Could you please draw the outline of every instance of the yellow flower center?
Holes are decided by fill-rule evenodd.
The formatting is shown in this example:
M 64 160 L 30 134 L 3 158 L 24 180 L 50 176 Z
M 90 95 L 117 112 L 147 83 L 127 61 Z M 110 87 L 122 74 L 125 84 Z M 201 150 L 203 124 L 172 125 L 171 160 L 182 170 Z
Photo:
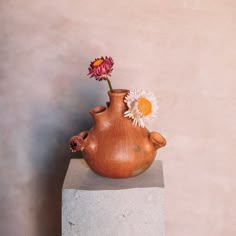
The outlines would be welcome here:
M 96 66 L 94 67 L 101 65 L 102 64 L 104 60 L 102 59 L 98 59 L 93 62 L 93 66 Z
M 151 115 L 152 109 L 152 104 L 149 100 L 144 97 L 140 97 L 138 100 L 138 110 L 145 116 L 149 115 L 150 113 Z

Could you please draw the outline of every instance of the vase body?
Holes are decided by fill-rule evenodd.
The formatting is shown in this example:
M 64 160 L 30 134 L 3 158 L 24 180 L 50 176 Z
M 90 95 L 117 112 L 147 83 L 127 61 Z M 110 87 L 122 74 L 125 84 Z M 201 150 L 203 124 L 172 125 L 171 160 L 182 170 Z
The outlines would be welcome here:
M 165 139 L 157 132 L 150 132 L 145 128 L 134 126 L 131 119 L 124 116 L 124 112 L 128 109 L 124 100 L 129 91 L 122 89 L 118 89 L 108 93 L 110 100 L 107 104 L 107 107 L 103 106 L 96 107 L 89 112 L 93 118 L 94 124 L 90 131 L 84 131 L 79 134 L 84 139 L 83 150 L 83 156 L 89 167 L 95 172 L 100 175 L 113 178 L 126 178 L 138 175 L 145 171 L 152 163 L 154 161 L 157 149 L 165 145 L 166 143 Z

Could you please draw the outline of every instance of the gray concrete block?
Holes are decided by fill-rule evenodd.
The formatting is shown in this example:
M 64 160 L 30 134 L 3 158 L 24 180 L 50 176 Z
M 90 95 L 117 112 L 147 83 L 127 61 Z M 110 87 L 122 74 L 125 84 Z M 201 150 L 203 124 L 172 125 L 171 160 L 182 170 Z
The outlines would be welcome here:
M 164 184 L 162 166 L 161 161 L 155 161 L 151 167 L 145 172 L 139 176 L 126 179 L 111 179 L 99 176 L 92 172 L 83 160 L 79 159 L 72 159 L 69 166 L 63 187 L 62 196 L 62 236 L 140 236 L 164 236 Z

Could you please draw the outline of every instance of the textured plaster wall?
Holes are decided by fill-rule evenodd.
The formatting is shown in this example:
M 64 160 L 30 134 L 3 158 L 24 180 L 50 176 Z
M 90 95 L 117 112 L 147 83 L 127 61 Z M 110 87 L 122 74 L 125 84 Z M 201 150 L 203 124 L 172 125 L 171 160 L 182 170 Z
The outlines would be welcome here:
M 117 88 L 141 88 L 150 89 L 157 95 L 160 105 L 159 119 L 150 126 L 150 130 L 158 130 L 168 139 L 168 145 L 159 152 L 158 158 L 163 159 L 166 190 L 166 222 L 167 236 L 236 236 L 236 153 L 235 149 L 236 137 L 236 81 L 236 0 L 230 0 L 135 0 L 110 1 L 60 0 L 0 0 L 0 189 L 0 236 L 60 236 L 60 193 L 63 180 L 71 155 L 68 151 L 67 140 L 78 131 L 88 129 L 93 123 L 87 111 L 97 105 L 105 104 L 107 85 L 86 78 L 87 68 L 91 59 L 103 55 L 111 55 L 115 61 L 115 67 L 113 75 L 113 86 Z

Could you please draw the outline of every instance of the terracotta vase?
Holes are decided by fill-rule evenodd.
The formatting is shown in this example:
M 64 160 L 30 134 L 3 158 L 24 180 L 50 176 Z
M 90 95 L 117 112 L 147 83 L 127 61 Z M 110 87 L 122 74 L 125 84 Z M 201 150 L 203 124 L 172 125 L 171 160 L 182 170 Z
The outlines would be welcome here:
M 145 171 L 153 162 L 158 148 L 165 146 L 166 140 L 157 132 L 150 132 L 145 128 L 138 127 L 134 126 L 130 118 L 125 118 L 123 114 L 127 109 L 126 103 L 124 101 L 125 96 L 128 94 L 129 90 L 121 89 L 117 89 L 112 92 L 108 92 L 110 102 L 107 102 L 107 107 L 101 106 L 96 107 L 90 111 L 90 113 L 94 121 L 94 125 L 90 131 L 84 131 L 77 135 L 84 140 L 82 149 L 84 159 L 93 171 L 100 175 L 113 178 L 125 178 L 138 175 Z

